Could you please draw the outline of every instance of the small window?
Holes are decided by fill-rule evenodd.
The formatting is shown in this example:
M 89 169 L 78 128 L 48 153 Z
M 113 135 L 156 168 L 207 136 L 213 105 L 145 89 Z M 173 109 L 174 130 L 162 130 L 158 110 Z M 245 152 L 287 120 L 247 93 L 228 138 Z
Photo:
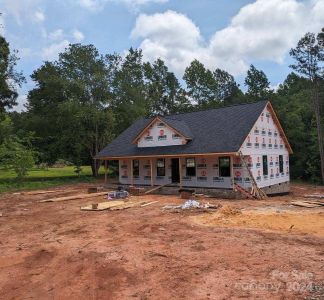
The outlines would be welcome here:
M 219 160 L 219 176 L 222 177 L 229 177 L 231 176 L 231 172 L 230 157 L 220 157 Z
M 163 159 L 157 159 L 157 176 L 165 176 L 165 159 L 161 158 Z
M 264 176 L 268 175 L 268 160 L 266 155 L 264 155 L 262 156 L 263 164 L 263 175 L 266 175 Z
M 283 159 L 283 155 L 279 155 L 279 169 L 280 173 L 283 173 L 284 172 Z
M 196 176 L 196 169 L 195 158 L 187 158 L 186 161 L 186 176 L 188 176 L 192 177 Z
M 135 177 L 139 177 L 139 160 L 133 160 L 133 176 Z

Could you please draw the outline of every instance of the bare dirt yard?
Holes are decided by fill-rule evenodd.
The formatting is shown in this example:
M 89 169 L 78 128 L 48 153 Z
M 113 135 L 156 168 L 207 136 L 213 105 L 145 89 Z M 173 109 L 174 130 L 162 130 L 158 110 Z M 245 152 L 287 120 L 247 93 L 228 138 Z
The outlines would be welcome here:
M 293 186 L 291 195 L 271 198 L 264 200 L 238 200 L 200 199 L 204 203 L 222 204 L 219 210 L 177 210 L 163 209 L 164 205 L 184 203 L 178 196 L 140 195 L 139 200 L 160 201 L 147 206 L 111 211 L 80 211 L 80 206 L 104 201 L 103 196 L 62 202 L 39 203 L 40 200 L 86 192 L 87 185 L 73 185 L 58 188 L 58 193 L 32 195 L 28 194 L 4 194 L 0 196 L 0 299 L 7 299 L 241 299 L 324 299 L 324 207 L 306 208 L 290 205 L 291 200 L 301 200 L 303 195 L 316 192 L 324 193 L 324 189 L 300 185 Z

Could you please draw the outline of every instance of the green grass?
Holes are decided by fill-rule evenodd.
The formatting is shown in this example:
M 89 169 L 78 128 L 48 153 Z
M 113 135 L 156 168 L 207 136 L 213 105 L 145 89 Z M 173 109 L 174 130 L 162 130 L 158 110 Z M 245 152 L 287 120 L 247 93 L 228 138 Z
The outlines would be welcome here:
M 82 171 L 79 177 L 74 171 L 74 166 L 67 166 L 69 167 L 57 168 L 50 168 L 46 170 L 40 169 L 35 168 L 28 172 L 27 177 L 22 181 L 18 180 L 15 173 L 11 171 L 0 169 L 0 193 L 12 191 L 26 190 L 41 189 L 57 186 L 65 184 L 70 184 L 84 182 L 94 182 L 99 179 L 103 179 L 104 169 L 100 167 L 99 174 L 99 178 L 93 178 L 92 175 L 90 166 L 83 166 Z

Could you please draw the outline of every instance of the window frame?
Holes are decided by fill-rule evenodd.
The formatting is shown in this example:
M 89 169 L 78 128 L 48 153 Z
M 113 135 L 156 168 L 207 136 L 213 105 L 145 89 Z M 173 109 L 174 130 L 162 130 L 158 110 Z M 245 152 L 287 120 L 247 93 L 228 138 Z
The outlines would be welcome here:
M 279 173 L 284 173 L 284 168 L 283 155 L 279 155 Z
M 134 159 L 136 160 L 132 160 L 132 167 L 133 173 L 133 177 L 139 177 L 139 175 L 140 163 L 138 159 Z M 139 163 L 138 164 L 138 166 L 135 166 L 135 162 Z
M 165 158 L 158 158 L 156 161 L 156 169 L 157 175 L 155 176 L 160 177 L 164 177 L 165 175 Z M 159 162 L 163 162 L 163 166 L 159 166 Z
M 219 177 L 231 177 L 232 173 L 231 166 L 231 157 L 229 156 L 222 156 L 218 158 L 219 168 Z M 225 160 L 228 160 L 228 166 L 226 168 L 227 170 L 228 171 L 224 173 L 224 169 L 225 167 L 221 165 L 223 164 L 220 162 Z
M 186 158 L 186 176 L 189 177 L 195 177 L 196 175 L 196 161 L 194 157 L 190 157 Z M 188 162 L 189 160 L 193 160 L 193 166 L 189 166 L 188 168 Z
M 268 164 L 268 156 L 266 155 L 262 155 L 262 162 L 263 176 L 267 176 L 269 175 Z

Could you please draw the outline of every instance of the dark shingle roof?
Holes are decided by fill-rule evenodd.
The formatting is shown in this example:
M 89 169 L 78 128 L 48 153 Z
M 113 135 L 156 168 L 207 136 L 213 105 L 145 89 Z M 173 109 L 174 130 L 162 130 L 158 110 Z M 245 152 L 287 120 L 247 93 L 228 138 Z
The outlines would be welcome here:
M 183 121 L 181 120 L 173 119 L 172 116 L 168 116 L 170 117 L 160 117 L 160 119 L 175 129 L 180 133 L 187 138 L 192 139 L 193 137 L 193 135 L 191 131 L 189 126 Z
M 153 147 L 148 147 L 138 148 L 136 144 L 131 144 L 134 139 L 153 119 L 141 119 L 137 121 L 122 133 L 102 150 L 98 154 L 95 158 L 138 156 L 163 155 L 192 154 L 237 152 L 268 102 L 266 101 L 261 101 L 255 103 L 238 105 L 216 109 L 172 115 L 161 118 L 167 123 L 186 136 L 193 138 L 186 145 Z

